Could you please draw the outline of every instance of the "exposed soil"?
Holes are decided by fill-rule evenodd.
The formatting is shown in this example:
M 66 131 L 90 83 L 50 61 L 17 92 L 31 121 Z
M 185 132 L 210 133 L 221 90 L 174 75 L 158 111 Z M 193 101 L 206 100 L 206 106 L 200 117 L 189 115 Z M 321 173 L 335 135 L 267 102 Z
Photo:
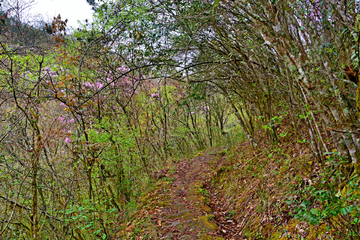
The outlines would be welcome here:
M 142 198 L 143 207 L 137 215 L 137 220 L 128 223 L 124 230 L 119 232 L 115 239 L 172 239 L 176 240 L 187 239 L 213 239 L 217 240 L 226 239 L 244 239 L 239 234 L 239 226 L 231 212 L 222 209 L 221 199 L 218 195 L 215 188 L 211 185 L 211 173 L 221 158 L 218 154 L 205 153 L 191 159 L 186 159 L 179 162 L 172 169 L 166 169 L 153 173 L 152 177 L 155 179 L 155 185 L 151 191 Z
M 172 180 L 167 190 L 154 193 L 161 195 L 157 198 L 163 200 L 155 204 L 154 208 L 149 211 L 150 218 L 155 226 L 157 234 L 152 238 L 163 239 L 242 239 L 238 234 L 236 220 L 232 218 L 231 214 L 221 209 L 218 196 L 215 190 L 211 185 L 211 170 L 219 159 L 219 157 L 209 154 L 204 154 L 191 159 L 182 161 L 177 164 L 175 168 L 175 172 L 168 171 L 165 175 L 165 180 Z M 162 174 L 159 172 L 156 176 Z

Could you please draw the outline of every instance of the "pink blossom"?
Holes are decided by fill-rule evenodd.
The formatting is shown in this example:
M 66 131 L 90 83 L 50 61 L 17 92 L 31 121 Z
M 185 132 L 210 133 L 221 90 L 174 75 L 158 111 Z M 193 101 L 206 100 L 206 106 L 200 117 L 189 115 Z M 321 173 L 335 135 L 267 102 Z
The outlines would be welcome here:
M 87 82 L 85 82 L 85 86 L 87 87 L 94 88 L 94 84 Z
M 131 70 L 127 67 L 123 65 L 123 66 L 120 67 L 116 70 L 121 71 L 127 71 Z
M 100 89 L 104 86 L 102 83 L 97 82 L 95 83 L 97 88 Z
M 55 72 L 51 71 L 50 74 L 51 77 L 57 77 L 59 75 Z
M 59 117 L 58 120 L 61 120 L 59 121 L 64 122 L 65 118 L 66 117 Z
M 73 123 L 75 120 L 73 118 L 69 120 L 68 123 Z
M 158 94 L 151 94 L 151 97 L 155 99 L 159 98 L 161 96 Z
M 71 141 L 72 140 L 68 137 L 66 137 L 65 140 L 66 143 L 70 143 Z

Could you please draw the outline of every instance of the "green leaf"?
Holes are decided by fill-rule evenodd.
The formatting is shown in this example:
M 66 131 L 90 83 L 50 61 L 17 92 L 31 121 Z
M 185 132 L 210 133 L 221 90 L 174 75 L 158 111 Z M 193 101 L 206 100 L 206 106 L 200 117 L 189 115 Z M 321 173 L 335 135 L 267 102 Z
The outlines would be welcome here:
M 213 8 L 217 7 L 219 5 L 220 1 L 221 0 L 215 0 L 213 6 Z
M 340 208 L 340 213 L 344 215 L 346 215 L 351 212 L 352 208 L 351 206 L 347 206 L 349 207 L 345 207 L 341 209 Z
M 284 137 L 289 133 L 287 132 L 284 134 L 280 133 L 280 137 Z

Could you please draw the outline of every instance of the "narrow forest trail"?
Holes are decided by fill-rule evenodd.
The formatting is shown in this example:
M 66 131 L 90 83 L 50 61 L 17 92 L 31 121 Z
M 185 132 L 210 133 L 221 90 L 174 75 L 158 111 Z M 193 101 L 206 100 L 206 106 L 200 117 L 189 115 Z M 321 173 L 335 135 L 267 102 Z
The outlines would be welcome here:
M 130 236 L 129 232 L 133 232 L 137 224 L 137 234 L 132 239 L 201 239 L 242 239 L 237 233 L 236 221 L 225 211 L 221 210 L 216 192 L 211 185 L 211 173 L 220 157 L 217 154 L 205 153 L 190 159 L 182 160 L 169 170 L 164 170 L 154 173 L 154 177 L 157 181 L 154 188 L 141 199 L 145 206 L 140 212 L 138 219 L 147 219 L 146 224 L 142 224 L 131 222 L 125 230 L 119 233 L 118 239 L 122 239 L 122 235 Z

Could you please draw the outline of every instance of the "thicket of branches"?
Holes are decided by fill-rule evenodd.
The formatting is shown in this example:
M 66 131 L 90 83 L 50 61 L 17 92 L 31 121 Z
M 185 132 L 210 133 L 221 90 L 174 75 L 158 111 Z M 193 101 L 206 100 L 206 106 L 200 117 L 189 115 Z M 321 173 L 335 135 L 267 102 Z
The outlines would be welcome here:
M 306 143 L 318 163 L 325 166 L 329 154 L 338 153 L 344 175 L 349 179 L 357 173 L 360 154 L 359 131 L 359 89 L 360 5 L 358 1 L 212 1 L 129 1 L 92 1 L 95 11 L 95 21 L 82 26 L 69 37 L 65 35 L 66 22 L 58 16 L 42 30 L 22 23 L 13 26 L 5 17 L 1 31 L 10 33 L 0 41 L 0 107 L 2 123 L 0 127 L 0 176 L 2 188 L 0 192 L 0 235 L 5 238 L 64 239 L 110 238 L 117 231 L 113 224 L 126 216 L 126 206 L 130 206 L 148 182 L 150 173 L 173 159 L 207 147 L 223 144 L 225 139 L 246 138 L 255 147 L 261 141 L 268 141 L 276 145 L 279 140 L 277 129 L 284 118 L 297 140 L 310 139 Z M 22 28 L 35 33 L 26 35 L 30 40 L 23 39 Z M 20 38 L 16 47 L 9 39 L 14 35 Z M 31 49 L 17 51 L 31 41 Z M 304 125 L 300 130 L 294 123 L 299 121 Z M 36 36 L 41 33 L 44 40 L 40 42 Z

